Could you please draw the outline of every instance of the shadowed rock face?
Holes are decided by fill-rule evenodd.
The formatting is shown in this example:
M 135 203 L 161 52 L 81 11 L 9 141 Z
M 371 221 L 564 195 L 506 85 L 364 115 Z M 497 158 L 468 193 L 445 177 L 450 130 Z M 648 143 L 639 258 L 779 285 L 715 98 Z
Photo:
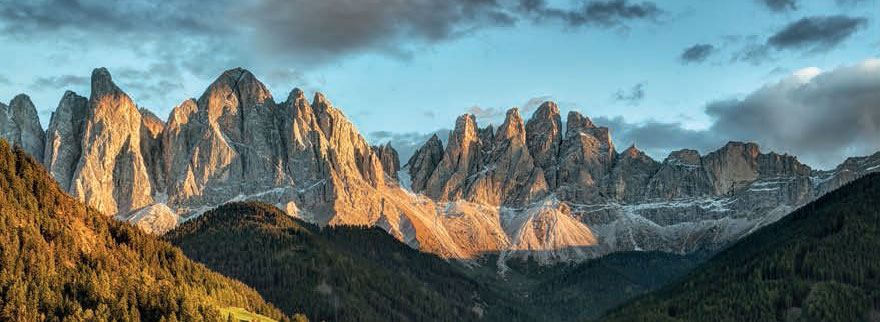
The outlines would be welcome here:
M 0 103 L 0 137 L 15 145 L 19 146 L 38 160 L 42 160 L 44 152 L 45 142 L 45 134 L 40 124 L 37 111 L 30 99 L 27 95 L 21 94 L 13 98 L 10 102 L 8 106 Z
M 577 261 L 623 250 L 654 250 L 681 253 L 721 247 L 781 217 L 793 209 L 865 173 L 880 170 L 880 155 L 850 159 L 833 171 L 814 171 L 787 155 L 761 153 L 756 144 L 732 142 L 705 156 L 693 150 L 676 151 L 659 163 L 632 146 L 618 154 L 606 127 L 597 126 L 579 112 L 570 112 L 563 125 L 557 105 L 546 101 L 526 123 L 516 108 L 508 111 L 502 125 L 480 128 L 474 115 L 460 115 L 445 147 L 435 134 L 401 168 L 396 151 L 390 145 L 370 146 L 341 111 L 319 92 L 309 101 L 301 90 L 294 88 L 283 102 L 276 102 L 265 86 L 248 71 L 237 67 L 221 74 L 198 99 L 187 99 L 173 109 L 165 122 L 146 110 L 138 110 L 130 98 L 116 86 L 107 70 L 95 69 L 89 98 L 65 92 L 44 133 L 28 96 L 18 95 L 8 106 L 0 104 L 0 135 L 40 159 L 61 188 L 105 213 L 159 235 L 184 220 L 229 201 L 256 200 L 276 205 L 291 215 L 322 225 L 376 225 L 412 247 L 450 258 L 470 258 L 486 253 L 501 253 L 501 258 L 532 257 L 542 262 Z
M 43 163 L 47 170 L 65 191 L 69 192 L 74 173 L 81 157 L 83 132 L 87 115 L 86 111 L 88 104 L 88 99 L 70 91 L 66 91 L 57 108 L 52 114 L 46 133 L 46 144 Z
M 416 150 L 407 163 L 406 167 L 409 172 L 411 180 L 411 188 L 415 191 L 425 191 L 428 182 L 431 176 L 443 157 L 444 150 L 442 143 L 435 133 L 423 146 Z

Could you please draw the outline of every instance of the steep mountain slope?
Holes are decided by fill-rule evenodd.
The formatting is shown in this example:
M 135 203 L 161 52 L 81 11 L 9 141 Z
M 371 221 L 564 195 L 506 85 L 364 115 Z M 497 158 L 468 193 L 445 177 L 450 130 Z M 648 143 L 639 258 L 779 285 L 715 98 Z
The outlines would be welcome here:
M 546 264 L 583 260 L 621 251 L 660 251 L 680 254 L 721 248 L 863 173 L 880 171 L 880 154 L 848 160 L 834 171 L 814 171 L 792 156 L 761 152 L 754 143 L 732 142 L 704 156 L 693 150 L 676 151 L 659 163 L 632 146 L 620 153 L 610 139 L 610 129 L 595 124 L 587 117 L 573 110 L 563 121 L 557 105 L 549 101 L 541 105 L 527 122 L 516 108 L 508 111 L 500 127 L 479 127 L 474 115 L 460 115 L 444 146 L 439 137 L 434 136 L 402 167 L 392 146 L 371 146 L 341 111 L 319 92 L 309 101 L 301 90 L 295 88 L 280 103 L 252 73 L 239 67 L 225 71 L 196 99 L 188 99 L 173 109 L 165 122 L 148 111 L 136 108 L 134 101 L 117 86 L 106 69 L 100 68 L 93 71 L 89 98 L 68 91 L 63 96 L 44 134 L 34 107 L 24 94 L 16 97 L 8 106 L 0 104 L 0 135 L 39 158 L 62 189 L 100 211 L 158 235 L 221 204 L 249 199 L 269 203 L 300 219 L 319 225 L 360 225 L 380 227 L 409 246 L 449 258 L 472 259 L 489 254 L 503 254 L 502 259 L 533 257 Z
M 575 261 L 621 251 L 660 251 L 679 254 L 718 249 L 778 219 L 787 213 L 858 176 L 880 170 L 880 152 L 868 157 L 850 158 L 836 169 L 828 171 L 812 170 L 792 156 L 761 152 L 755 143 L 732 142 L 706 155 L 687 149 L 673 152 L 662 162 L 655 161 L 633 146 L 618 154 L 607 129 L 596 124 L 574 110 L 567 115 L 564 135 L 558 107 L 550 101 L 539 107 L 524 126 L 516 109 L 512 108 L 496 134 L 491 127 L 480 129 L 472 115 L 460 116 L 445 148 L 433 137 L 413 155 L 402 171 L 411 174 L 413 191 L 427 195 L 448 209 L 482 209 L 483 223 L 470 230 L 446 227 L 456 240 L 466 240 L 470 253 L 501 252 L 505 258 L 531 256 L 546 262 Z M 549 205 L 562 205 L 550 221 L 533 221 L 530 217 L 547 209 Z M 507 233 L 493 239 L 486 232 L 499 230 Z M 465 214 L 463 218 L 482 218 L 475 214 Z M 511 177 L 516 184 L 513 188 L 506 184 Z M 446 217 L 457 213 L 446 211 Z M 534 177 L 540 173 L 544 179 Z
M 182 249 L 189 256 L 220 272 L 240 279 L 288 312 L 304 312 L 311 318 L 318 320 L 351 321 L 389 320 L 410 321 L 454 321 L 487 319 L 500 320 L 507 318 L 527 319 L 497 293 L 492 293 L 480 282 L 462 273 L 461 267 L 432 255 L 415 251 L 377 228 L 341 226 L 321 228 L 290 217 L 275 207 L 255 202 L 243 202 L 223 205 L 183 224 L 166 234 L 165 238 Z
M 747 321 L 785 320 L 790 321 L 846 321 L 875 320 L 880 316 L 880 174 L 870 174 L 852 182 L 810 203 L 775 223 L 756 232 L 736 243 L 690 273 L 688 277 L 653 294 L 641 298 L 613 311 L 605 319 L 612 321 Z
M 5 140 L 0 140 L 0 249 L 0 321 L 166 321 L 226 321 L 220 314 L 219 308 L 229 306 L 240 307 L 278 319 L 287 319 L 275 308 L 266 302 L 251 288 L 213 272 L 189 260 L 176 248 L 131 226 L 111 219 L 73 199 L 61 190 L 40 165 L 21 149 L 13 150 Z

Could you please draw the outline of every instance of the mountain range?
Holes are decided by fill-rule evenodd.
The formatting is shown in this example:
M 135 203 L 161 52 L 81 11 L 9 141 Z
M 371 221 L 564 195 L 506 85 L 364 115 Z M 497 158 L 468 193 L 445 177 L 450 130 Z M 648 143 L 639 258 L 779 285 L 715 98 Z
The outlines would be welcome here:
M 880 249 L 880 174 L 873 173 L 851 182 L 790 214 L 784 218 L 744 238 L 694 269 L 684 278 L 648 295 L 643 296 L 609 312 L 602 320 L 610 321 L 876 321 L 880 316 Z
M 619 152 L 610 138 L 610 129 L 598 125 L 574 110 L 563 121 L 554 102 L 543 103 L 526 122 L 514 107 L 499 127 L 479 127 L 473 114 L 459 116 L 445 143 L 435 134 L 404 164 L 390 145 L 371 146 L 344 114 L 319 92 L 309 102 L 302 90 L 294 89 L 279 103 L 254 75 L 241 67 L 223 72 L 198 99 L 183 100 L 164 121 L 138 105 L 115 84 L 106 68 L 93 70 L 89 98 L 67 91 L 43 131 L 35 108 L 26 95 L 16 96 L 8 105 L 0 104 L 0 137 L 14 143 L 40 161 L 63 190 L 101 212 L 132 223 L 149 232 L 159 235 L 220 205 L 233 201 L 254 200 L 277 206 L 292 216 L 317 225 L 354 225 L 379 227 L 413 248 L 445 257 L 467 260 L 497 254 L 499 270 L 504 271 L 509 258 L 531 258 L 541 263 L 576 262 L 622 251 L 657 251 L 680 254 L 719 249 L 855 178 L 880 169 L 880 154 L 851 158 L 832 170 L 814 170 L 786 154 L 762 153 L 754 143 L 731 142 L 706 155 L 685 148 L 658 162 L 633 146 Z

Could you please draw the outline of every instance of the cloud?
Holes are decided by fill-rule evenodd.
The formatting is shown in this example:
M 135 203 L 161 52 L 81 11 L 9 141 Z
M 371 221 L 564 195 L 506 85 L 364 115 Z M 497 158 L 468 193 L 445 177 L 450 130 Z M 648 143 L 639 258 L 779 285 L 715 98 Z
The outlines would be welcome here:
M 796 0 L 756 0 L 765 6 L 772 11 L 776 12 L 780 12 L 793 11 L 798 9 L 797 6 Z
M 617 101 L 623 102 L 629 105 L 634 106 L 640 104 L 646 95 L 644 89 L 644 83 L 638 83 L 632 87 L 627 91 L 622 90 L 622 89 L 612 94 L 612 98 Z
M 613 118 L 605 117 L 600 117 L 593 119 L 596 124 L 609 127 L 616 146 L 623 147 L 633 144 L 658 160 L 662 160 L 669 152 L 685 148 L 697 149 L 703 152 L 714 150 L 724 143 L 723 139 L 714 135 L 707 135 L 706 131 L 686 129 L 680 123 L 672 122 L 663 122 L 652 120 L 636 123 L 629 123 L 622 117 L 618 116 Z
M 303 77 L 312 69 L 359 55 L 378 55 L 407 60 L 435 45 L 453 41 L 488 29 L 511 28 L 523 23 L 556 25 L 565 28 L 602 28 L 623 27 L 633 21 L 654 21 L 663 11 L 653 2 L 635 2 L 627 0 L 578 0 L 571 3 L 551 6 L 541 0 L 321 0 L 251 0 L 247 1 L 217 0 L 209 3 L 193 0 L 169 0 L 165 1 L 131 0 L 122 5 L 114 1 L 90 0 L 49 0 L 27 1 L 0 0 L 0 40 L 35 47 L 41 45 L 57 52 L 46 52 L 47 56 L 76 60 L 113 50 L 115 56 L 123 59 L 108 61 L 107 66 L 113 73 L 122 68 L 135 68 L 145 72 L 153 70 L 152 65 L 164 66 L 148 80 L 134 80 L 131 94 L 141 98 L 152 97 L 153 105 L 172 106 L 177 103 L 162 98 L 185 93 L 145 93 L 139 89 L 168 89 L 181 82 L 203 81 L 212 79 L 228 68 L 242 66 L 262 75 L 273 85 L 314 84 Z M 78 66 L 84 69 L 97 66 Z
M 592 26 L 607 28 L 624 25 L 630 20 L 642 20 L 655 21 L 665 12 L 652 2 L 633 3 L 627 0 L 593 1 L 584 2 L 576 9 L 562 9 L 549 7 L 545 0 L 521 0 L 518 9 L 525 13 L 535 21 L 560 21 L 571 27 Z
M 767 39 L 767 44 L 777 50 L 786 49 L 807 49 L 819 52 L 826 51 L 835 47 L 867 24 L 867 19 L 860 17 L 851 17 L 843 15 L 836 15 L 832 16 L 818 16 L 806 17 L 796 21 L 788 25 Z
M 844 66 L 824 73 L 815 68 L 803 69 L 775 84 L 767 85 L 740 100 L 719 101 L 708 105 L 705 112 L 715 120 L 710 131 L 731 139 L 742 140 L 753 140 L 767 147 L 784 152 L 790 152 L 813 164 L 828 167 L 842 161 L 844 156 L 865 155 L 880 150 L 880 80 L 880 59 L 871 59 L 853 66 Z
M 37 77 L 30 86 L 32 88 L 42 88 L 65 89 L 72 87 L 87 87 L 90 81 L 89 77 L 74 75 L 60 75 L 62 76 L 44 77 Z
M 867 25 L 867 19 L 862 17 L 852 17 L 844 15 L 834 15 L 830 16 L 815 16 L 805 17 L 786 25 L 769 37 L 762 43 L 757 41 L 757 37 L 753 36 L 747 37 L 745 45 L 739 50 L 733 53 L 731 58 L 732 62 L 740 61 L 758 65 L 764 62 L 774 60 L 773 53 L 788 50 L 798 50 L 808 54 L 823 53 L 835 48 Z
M 10 85 L 11 83 L 11 82 L 6 76 L 0 75 L 0 85 Z
M 699 63 L 705 61 L 710 55 L 714 53 L 715 47 L 710 44 L 696 44 L 692 46 L 685 49 L 679 57 L 680 61 L 684 64 L 695 63 Z
M 880 59 L 869 59 L 856 65 L 839 67 L 833 70 L 823 72 L 816 68 L 807 68 L 796 71 L 777 83 L 768 84 L 740 99 L 720 100 L 705 105 L 705 112 L 714 121 L 708 129 L 696 130 L 684 128 L 681 124 L 652 121 L 631 124 L 620 117 L 611 118 L 605 117 L 595 118 L 596 123 L 609 127 L 617 145 L 634 143 L 655 158 L 661 159 L 670 152 L 682 148 L 694 148 L 704 153 L 712 151 L 730 140 L 755 142 L 762 146 L 762 150 L 793 154 L 805 163 L 822 168 L 834 167 L 847 157 L 867 155 L 880 151 L 880 81 Z

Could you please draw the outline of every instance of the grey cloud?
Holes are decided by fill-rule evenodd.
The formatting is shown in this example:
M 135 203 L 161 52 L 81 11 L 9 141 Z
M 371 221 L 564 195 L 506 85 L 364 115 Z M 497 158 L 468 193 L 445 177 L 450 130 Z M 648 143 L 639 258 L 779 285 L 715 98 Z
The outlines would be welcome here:
M 566 26 L 613 27 L 634 20 L 654 19 L 663 11 L 651 2 L 636 3 L 624 0 L 598 1 L 578 1 L 567 7 L 551 8 L 542 1 L 514 0 L 358 0 L 256 0 L 250 1 L 216 0 L 209 4 L 194 0 L 171 0 L 158 2 L 143 0 L 126 1 L 124 5 L 114 1 L 86 0 L 60 0 L 26 1 L 0 0 L 0 37 L 7 41 L 41 43 L 53 40 L 60 53 L 46 53 L 50 55 L 85 55 L 95 48 L 111 47 L 130 52 L 144 62 L 167 66 L 147 84 L 168 87 L 189 74 L 203 80 L 213 78 L 225 69 L 234 66 L 242 66 L 269 77 L 269 81 L 276 84 L 288 82 L 309 83 L 299 74 L 322 64 L 333 63 L 350 56 L 376 53 L 406 59 L 432 45 L 457 39 L 485 29 L 511 27 L 526 19 L 534 23 L 562 23 Z M 140 97 L 161 96 L 154 93 L 132 93 Z M 124 66 L 106 66 L 115 70 Z M 160 102 L 165 106 L 176 102 Z M 149 71 L 151 66 L 140 70 Z
M 777 12 L 781 12 L 792 11 L 797 10 L 797 5 L 796 0 L 756 0 L 765 6 L 772 11 Z
M 219 8 L 223 6 L 205 6 L 202 2 L 191 0 L 164 1 L 159 4 L 151 1 L 142 1 L 138 0 L 126 1 L 124 5 L 111 1 L 73 0 L 50 0 L 46 1 L 0 1 L 0 15 L 6 23 L 1 27 L 4 32 L 20 35 L 40 31 L 67 31 L 71 29 L 98 31 L 106 33 L 127 32 L 136 30 L 140 32 L 150 32 L 174 30 L 203 33 L 218 32 L 225 24 L 216 23 L 212 18 L 217 18 L 216 12 L 212 12 L 212 8 Z
M 626 0 L 592 1 L 584 2 L 576 9 L 562 9 L 549 7 L 545 0 L 520 0 L 519 10 L 529 15 L 534 21 L 561 21 L 569 26 L 578 27 L 583 26 L 612 27 L 623 25 L 627 22 L 633 20 L 643 20 L 656 21 L 663 12 L 654 2 L 634 3 Z
M 627 122 L 623 117 L 599 117 L 594 119 L 595 123 L 609 128 L 615 144 L 620 147 L 634 144 L 654 158 L 660 160 L 673 151 L 685 148 L 697 149 L 702 152 L 707 152 L 715 149 L 724 143 L 723 139 L 706 131 L 686 129 L 680 123 L 670 122 L 650 121 L 634 123 Z
M 617 101 L 623 102 L 629 105 L 639 105 L 646 95 L 644 88 L 644 83 L 638 83 L 626 91 L 620 90 L 612 94 L 612 98 Z
M 852 17 L 844 15 L 834 15 L 830 16 L 815 16 L 805 17 L 786 25 L 781 29 L 769 37 L 762 43 L 757 41 L 755 36 L 748 37 L 744 46 L 739 50 L 733 53 L 731 57 L 732 62 L 739 61 L 758 65 L 764 62 L 775 60 L 773 53 L 785 50 L 798 50 L 807 53 L 820 53 L 832 50 L 867 25 L 867 19 L 862 17 Z
M 76 86 L 77 87 L 88 86 L 90 77 L 74 75 L 61 75 L 63 76 L 43 77 L 39 77 L 34 80 L 30 86 L 32 88 L 47 88 L 64 89 Z
M 880 60 L 873 59 L 854 66 L 843 67 L 820 74 L 810 79 L 803 75 L 790 77 L 776 84 L 766 86 L 739 100 L 720 101 L 707 105 L 706 111 L 715 121 L 710 131 L 734 140 L 753 140 L 767 147 L 800 156 L 803 160 L 816 165 L 827 167 L 842 161 L 842 156 L 865 155 L 880 150 L 880 89 Z
M 0 75 L 0 85 L 10 85 L 11 83 L 11 82 L 6 76 Z
M 692 46 L 685 49 L 682 53 L 679 58 L 683 64 L 696 63 L 702 62 L 706 60 L 715 50 L 714 46 L 710 44 L 696 44 Z
M 767 40 L 767 44 L 776 49 L 808 49 L 816 51 L 826 51 L 838 45 L 867 24 L 867 19 L 860 17 L 851 17 L 843 15 L 836 15 L 832 16 L 815 16 L 803 18 L 788 25 L 778 32 L 773 35 Z
M 880 151 L 880 72 L 880 59 L 872 59 L 853 66 L 842 67 L 816 75 L 814 71 L 799 71 L 777 83 L 764 86 L 741 99 L 715 101 L 705 106 L 705 112 L 714 122 L 706 130 L 693 130 L 684 128 L 681 124 L 652 121 L 631 124 L 620 117 L 601 117 L 594 119 L 597 124 L 608 126 L 617 145 L 634 143 L 653 157 L 661 159 L 671 151 L 683 148 L 694 148 L 704 153 L 711 151 L 732 140 L 757 142 L 763 150 L 794 154 L 807 164 L 823 168 L 831 167 L 843 161 L 846 157 L 867 155 Z
M 474 115 L 478 122 L 481 121 L 491 123 L 499 120 L 497 119 L 504 117 L 506 110 L 501 108 L 496 108 L 492 107 L 488 108 L 484 108 L 477 105 L 468 108 L 467 113 Z

